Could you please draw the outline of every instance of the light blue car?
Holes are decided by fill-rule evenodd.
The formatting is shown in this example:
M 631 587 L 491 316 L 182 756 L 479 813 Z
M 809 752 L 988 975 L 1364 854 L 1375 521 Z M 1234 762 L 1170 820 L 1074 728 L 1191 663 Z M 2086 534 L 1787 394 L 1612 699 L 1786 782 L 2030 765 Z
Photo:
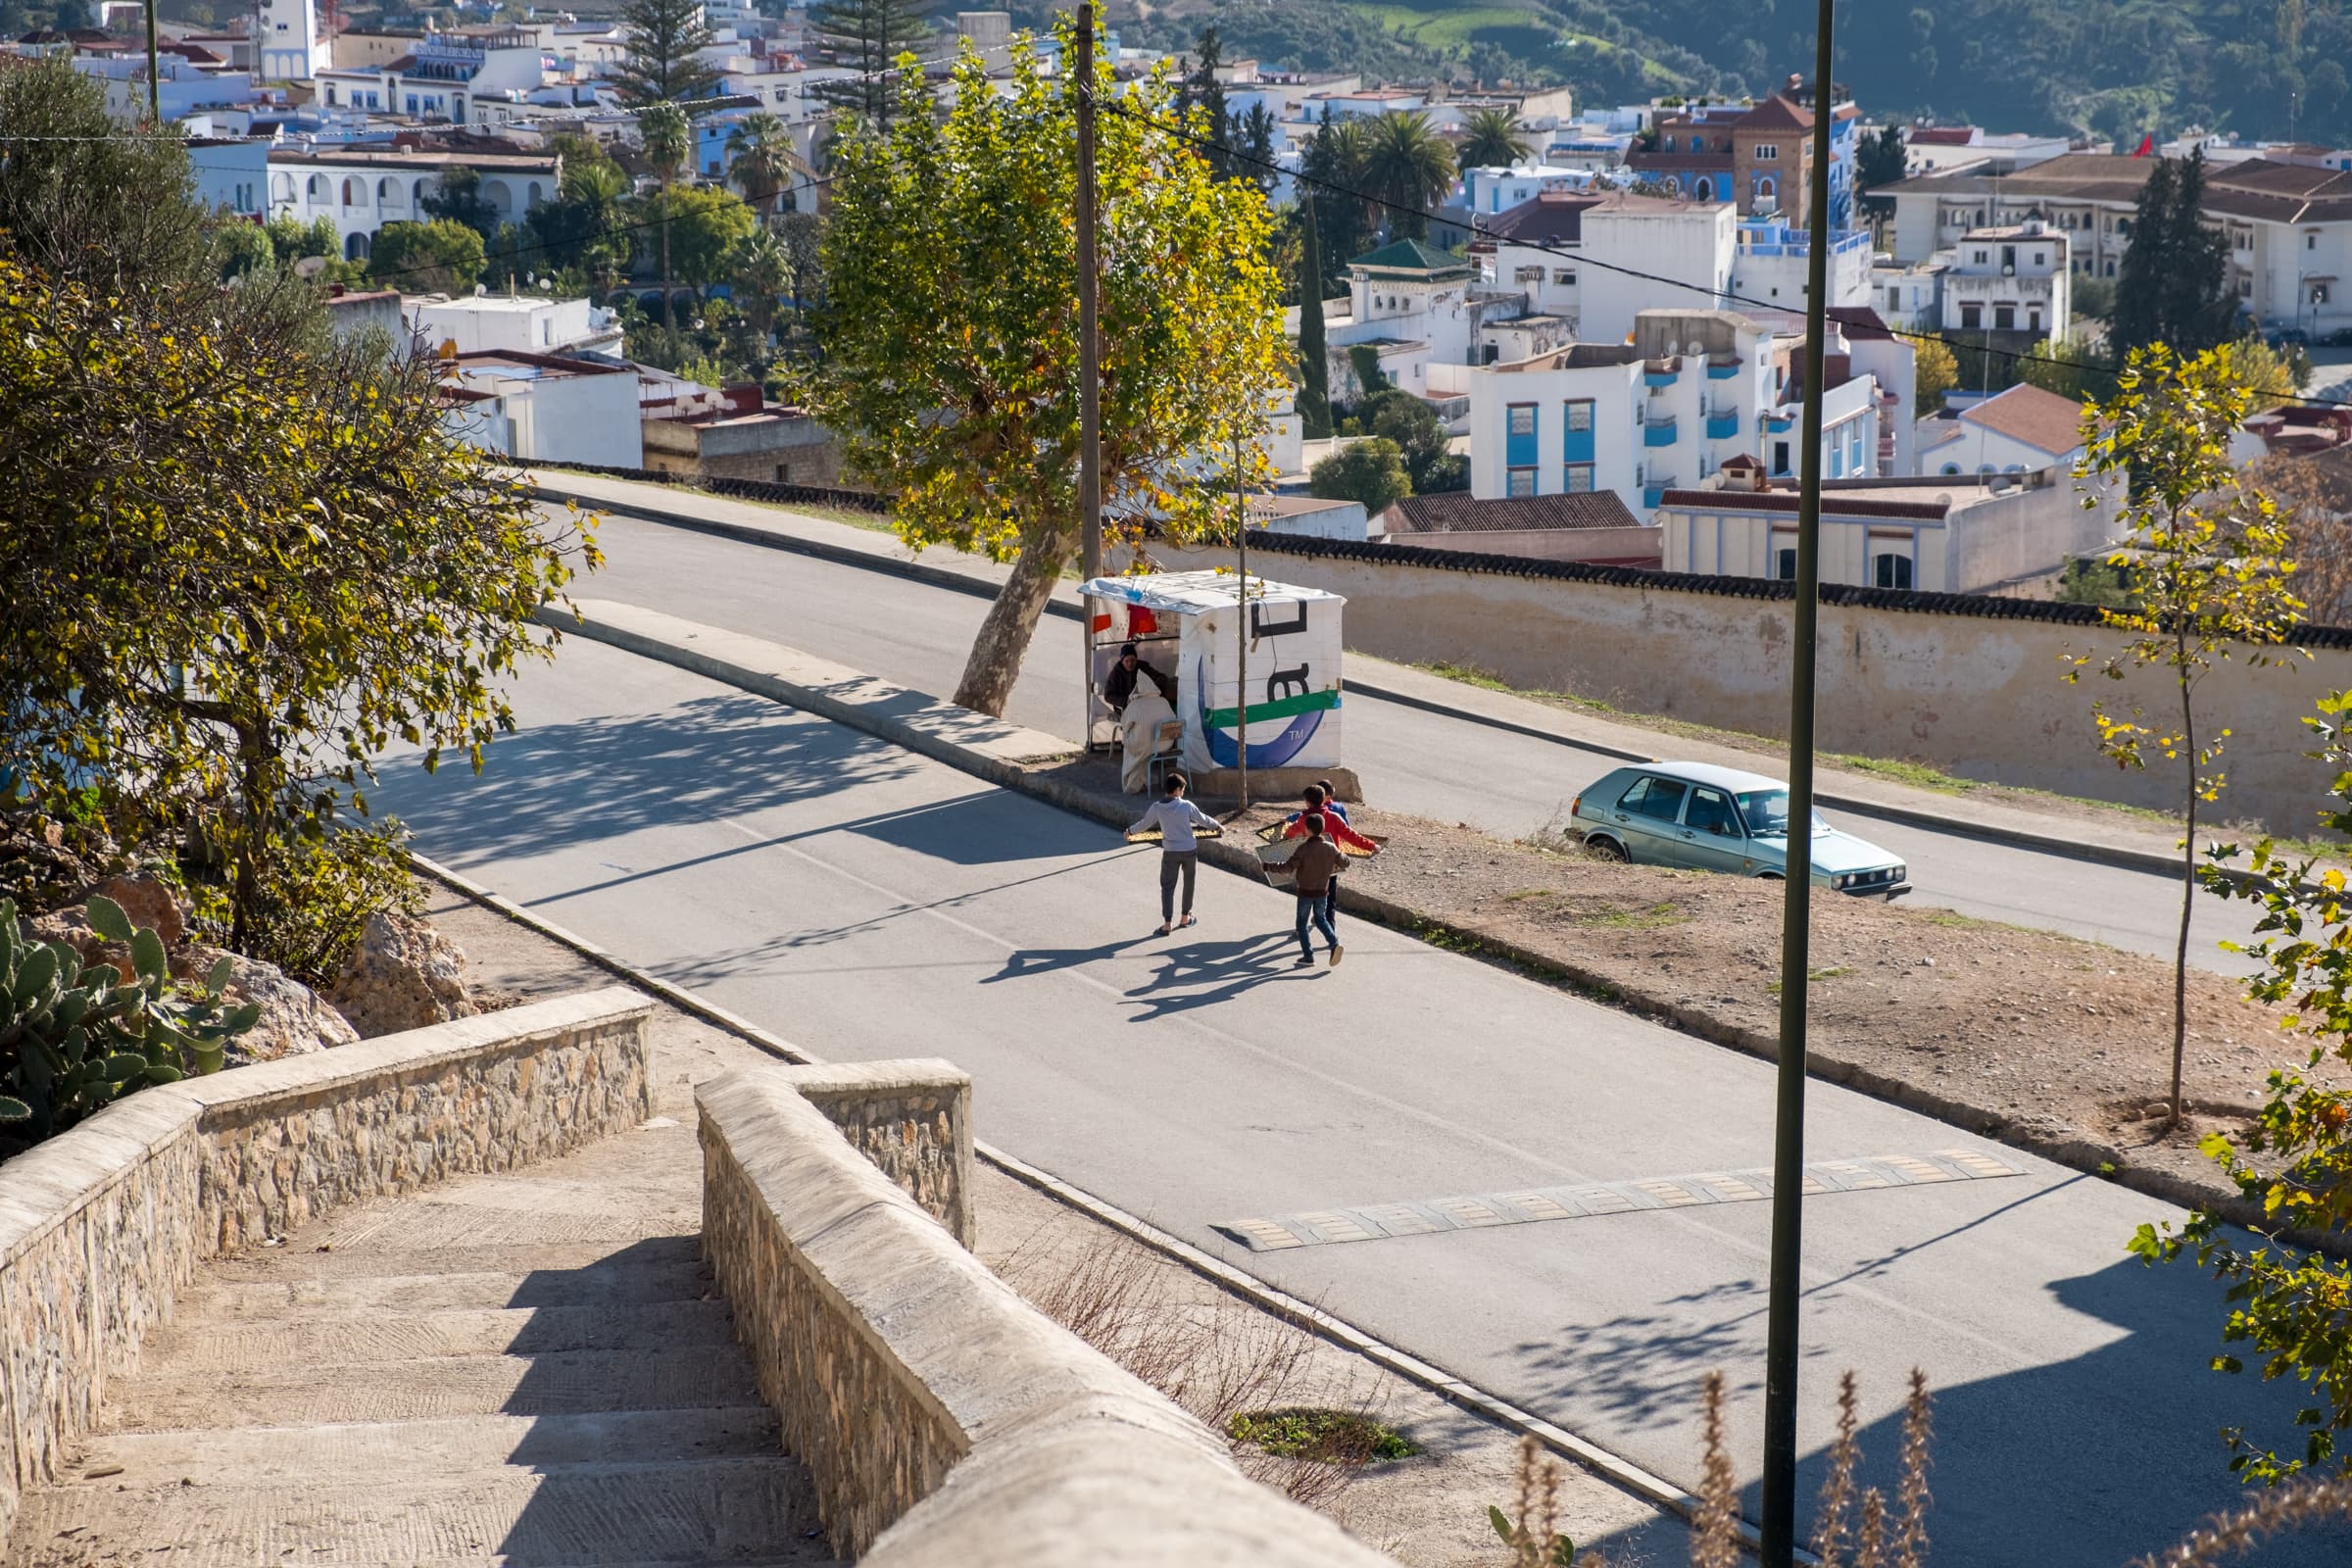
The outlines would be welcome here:
M 1618 768 L 1579 793 L 1571 808 L 1571 828 L 1594 858 L 1780 880 L 1787 878 L 1789 797 L 1787 784 L 1762 775 L 1701 763 L 1654 762 Z M 1836 828 L 1815 811 L 1811 824 L 1811 880 L 1815 886 L 1852 894 L 1890 898 L 1909 892 L 1907 865 L 1885 850 Z

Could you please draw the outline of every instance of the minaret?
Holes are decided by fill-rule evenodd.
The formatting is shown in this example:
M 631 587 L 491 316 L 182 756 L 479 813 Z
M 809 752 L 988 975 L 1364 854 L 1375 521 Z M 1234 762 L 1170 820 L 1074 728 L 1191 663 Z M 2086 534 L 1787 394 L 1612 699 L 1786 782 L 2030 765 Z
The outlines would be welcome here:
M 331 64 L 330 43 L 320 26 L 315 0 L 260 0 L 258 49 L 259 74 L 266 80 L 307 81 Z

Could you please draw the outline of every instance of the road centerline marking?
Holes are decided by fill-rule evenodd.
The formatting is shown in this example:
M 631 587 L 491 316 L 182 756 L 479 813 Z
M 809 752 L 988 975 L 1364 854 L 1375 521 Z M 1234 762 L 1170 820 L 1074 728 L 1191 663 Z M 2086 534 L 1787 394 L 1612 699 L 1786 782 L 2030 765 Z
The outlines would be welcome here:
M 1383 1202 L 1214 1222 L 1210 1228 L 1252 1251 L 1267 1251 L 1637 1212 L 1656 1212 L 1762 1200 L 1772 1194 L 1768 1170 L 1742 1170 Z M 1976 1150 L 1941 1150 L 1928 1152 L 1824 1160 L 1803 1166 L 1803 1192 L 1808 1196 L 1829 1196 L 2026 1176 L 2024 1165 Z

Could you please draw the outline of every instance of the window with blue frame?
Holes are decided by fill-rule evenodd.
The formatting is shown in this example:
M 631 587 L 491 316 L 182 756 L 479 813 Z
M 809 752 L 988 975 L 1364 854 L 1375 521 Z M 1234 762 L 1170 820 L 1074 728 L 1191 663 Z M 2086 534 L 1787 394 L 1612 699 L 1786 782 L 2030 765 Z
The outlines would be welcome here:
M 1594 404 L 1592 399 L 1572 399 L 1565 402 L 1563 408 L 1563 461 L 1571 465 L 1589 465 L 1594 460 Z
M 1506 445 L 1505 462 L 1507 466 L 1532 468 L 1538 461 L 1538 410 L 1534 403 L 1520 403 L 1506 406 Z
M 1563 475 L 1563 492 L 1569 494 L 1591 493 L 1593 488 L 1593 465 L 1589 462 L 1565 464 Z
M 1538 493 L 1537 470 L 1531 466 L 1510 468 L 1507 473 L 1506 494 L 1512 498 L 1532 497 Z

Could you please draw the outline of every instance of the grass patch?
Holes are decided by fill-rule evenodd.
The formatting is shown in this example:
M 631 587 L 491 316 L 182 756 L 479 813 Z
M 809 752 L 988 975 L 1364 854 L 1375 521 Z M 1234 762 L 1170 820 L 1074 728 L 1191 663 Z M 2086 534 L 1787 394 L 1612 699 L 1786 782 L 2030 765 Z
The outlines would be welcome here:
M 1489 40 L 1496 33 L 1525 34 L 1541 48 L 1549 46 L 1556 35 L 1550 28 L 1532 26 L 1527 10 L 1491 6 L 1424 6 L 1357 1 L 1348 8 L 1373 21 L 1385 30 L 1399 30 L 1423 47 L 1441 49 Z
M 1418 1455 L 1424 1450 L 1397 1430 L 1358 1412 L 1325 1407 L 1296 1407 L 1280 1409 L 1236 1412 L 1227 1429 L 1232 1440 L 1257 1446 L 1265 1452 L 1280 1457 L 1358 1467 L 1368 1463 L 1398 1460 Z
M 1547 889 L 1521 889 L 1508 892 L 1504 896 L 1504 902 L 1513 903 L 1554 896 L 1555 890 Z
M 1853 971 L 1848 967 L 1839 966 L 1807 969 L 1807 983 L 1816 983 L 1848 975 Z M 1769 982 L 1767 987 L 1768 995 L 1780 996 L 1784 988 L 1780 980 Z
M 1622 909 L 1601 911 L 1573 917 L 1571 923 L 1583 927 L 1602 929 L 1654 929 L 1689 923 L 1693 917 L 1671 903 L 1659 903 L 1642 909 Z
M 1958 796 L 1985 787 L 1982 781 L 1959 778 L 1920 762 L 1826 753 L 1822 760 L 1840 768 L 1883 778 L 1937 793 Z

